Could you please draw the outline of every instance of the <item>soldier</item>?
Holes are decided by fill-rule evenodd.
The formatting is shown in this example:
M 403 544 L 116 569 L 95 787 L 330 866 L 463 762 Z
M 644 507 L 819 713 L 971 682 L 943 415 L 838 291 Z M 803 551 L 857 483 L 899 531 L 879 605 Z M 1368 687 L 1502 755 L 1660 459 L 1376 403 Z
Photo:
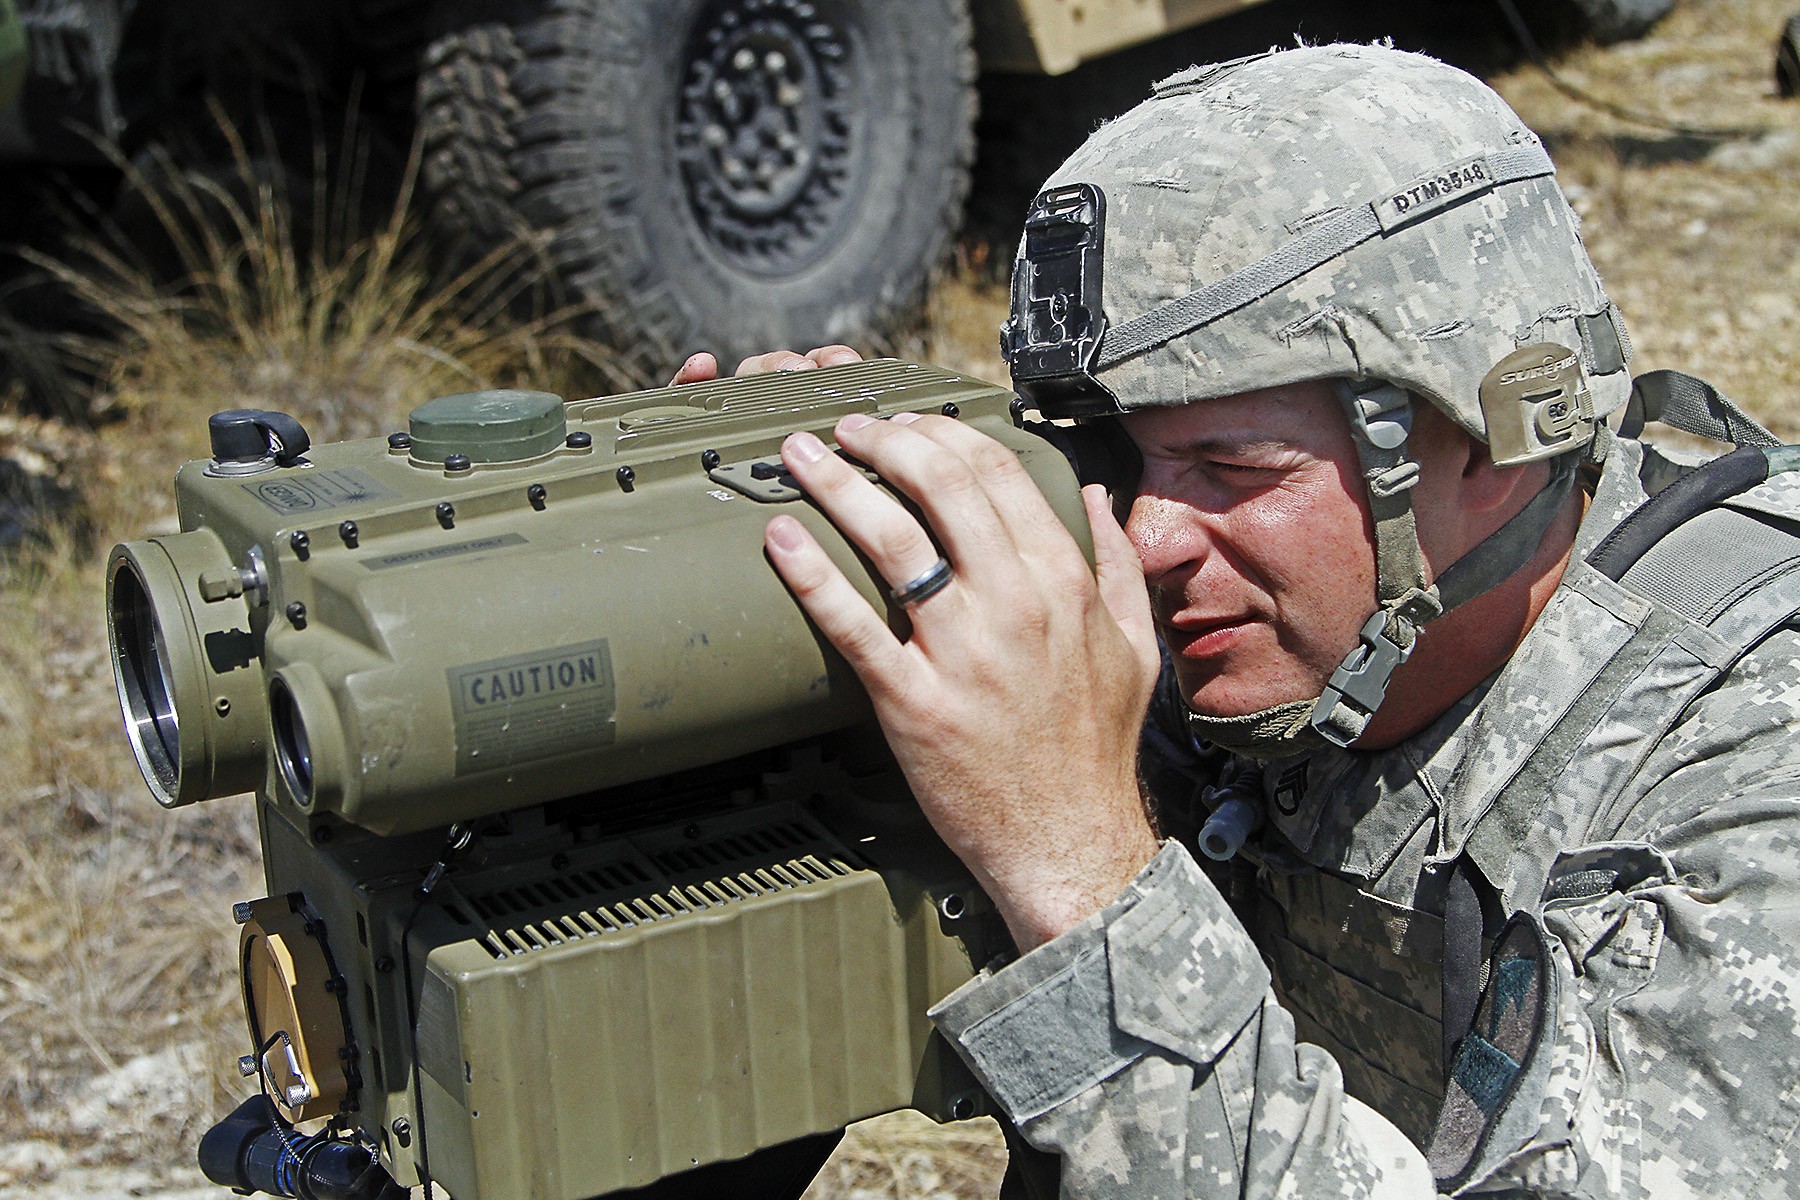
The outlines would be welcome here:
M 1134 480 L 1087 496 L 1098 562 L 1091 569 L 1008 453 L 946 417 L 845 418 L 837 440 L 916 500 L 921 522 L 805 433 L 783 447 L 790 470 L 893 585 L 911 628 L 894 633 L 791 518 L 769 522 L 767 553 L 813 619 L 858 671 L 922 806 L 998 905 L 1021 951 L 941 1002 L 933 1016 L 1071 1196 L 1723 1196 L 1796 1189 L 1800 1116 L 1800 768 L 1788 746 L 1800 707 L 1800 476 L 1749 448 L 1645 504 L 1672 464 L 1634 437 L 1648 402 L 1738 440 L 1770 440 L 1702 387 L 1663 376 L 1633 394 L 1624 326 L 1591 267 L 1543 146 L 1496 94 L 1459 70 L 1390 48 L 1331 46 L 1281 51 L 1172 76 L 1141 106 L 1099 130 L 1054 176 L 1027 219 L 1004 342 L 1018 388 L 1049 414 L 1124 433 L 1138 458 Z M 1138 731 L 1158 674 L 1158 633 L 1168 662 L 1153 710 L 1145 776 L 1164 786 L 1147 812 L 1136 775 Z M 848 351 L 753 359 L 747 370 L 814 365 Z M 702 357 L 677 382 L 712 373 Z

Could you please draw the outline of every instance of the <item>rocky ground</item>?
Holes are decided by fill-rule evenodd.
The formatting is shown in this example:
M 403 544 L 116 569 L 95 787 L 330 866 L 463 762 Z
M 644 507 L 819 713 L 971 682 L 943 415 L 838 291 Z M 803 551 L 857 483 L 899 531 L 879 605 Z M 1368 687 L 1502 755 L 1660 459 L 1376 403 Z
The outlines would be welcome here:
M 243 812 L 213 805 L 171 816 L 156 810 L 118 754 L 111 691 L 93 598 L 95 545 L 167 520 L 165 441 L 144 450 L 146 400 L 121 398 L 126 420 L 99 436 L 0 412 L 0 497 L 49 496 L 82 488 L 116 496 L 132 527 L 116 529 L 100 511 L 89 529 L 65 530 L 28 571 L 8 565 L 0 606 L 0 810 L 10 835 L 0 854 L 0 1090 L 0 1198 L 217 1197 L 187 1164 L 206 1120 L 225 1109 L 238 1029 L 226 907 L 255 889 L 254 837 Z M 1000 380 L 993 332 L 1004 314 L 1003 267 L 1018 218 L 1035 183 L 1098 117 L 1136 100 L 1154 77 L 1188 59 L 1229 57 L 1302 32 L 1309 37 L 1394 35 L 1484 72 L 1551 144 L 1592 253 L 1631 325 L 1641 369 L 1676 365 L 1708 376 L 1791 440 L 1800 440 L 1800 339 L 1800 107 L 1773 98 L 1772 42 L 1797 0 L 1687 0 L 1646 39 L 1605 47 L 1562 42 L 1550 50 L 1553 80 L 1486 5 L 1400 4 L 1355 6 L 1275 0 L 1185 40 L 1095 64 L 1062 81 L 988 80 L 982 161 L 959 265 L 935 295 L 929 331 L 909 352 Z M 918 1119 L 893 1118 L 858 1127 L 810 1193 L 811 1200 L 957 1200 L 994 1194 L 1003 1157 L 991 1124 L 938 1129 Z M 17 512 L 0 503 L 0 533 Z

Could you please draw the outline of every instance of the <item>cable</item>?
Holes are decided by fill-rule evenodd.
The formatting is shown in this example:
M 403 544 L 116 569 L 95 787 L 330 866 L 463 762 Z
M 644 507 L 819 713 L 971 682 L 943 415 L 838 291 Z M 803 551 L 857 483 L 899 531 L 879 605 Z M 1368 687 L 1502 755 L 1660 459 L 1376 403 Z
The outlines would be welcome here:
M 415 1136 L 418 1140 L 418 1168 L 424 1192 L 424 1200 L 432 1200 L 434 1189 L 430 1169 L 423 1108 L 422 1071 L 419 1061 L 418 1014 L 414 993 L 410 941 L 415 923 L 433 892 L 456 861 L 473 842 L 473 829 L 454 823 L 448 830 L 446 842 L 437 862 L 430 867 L 416 893 L 416 903 L 405 924 L 400 938 L 401 962 L 410 1036 L 413 1105 L 416 1122 Z
M 1622 107 L 1568 81 L 1553 68 L 1518 11 L 1514 0 L 1497 0 L 1502 12 L 1525 53 L 1557 90 L 1572 99 L 1627 122 L 1699 139 L 1725 141 L 1757 137 L 1767 132 L 1767 127 L 1731 127 L 1709 128 L 1689 126 Z

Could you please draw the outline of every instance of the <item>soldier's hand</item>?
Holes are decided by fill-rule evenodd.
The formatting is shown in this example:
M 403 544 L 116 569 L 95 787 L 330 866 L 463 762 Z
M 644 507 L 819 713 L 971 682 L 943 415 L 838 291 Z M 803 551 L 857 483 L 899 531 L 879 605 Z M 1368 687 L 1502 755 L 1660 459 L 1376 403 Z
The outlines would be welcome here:
M 917 502 L 937 540 L 904 508 L 806 432 L 788 437 L 782 458 L 802 486 L 895 588 L 930 572 L 942 548 L 955 573 L 944 589 L 908 608 L 912 634 L 901 641 L 796 520 L 781 515 L 768 524 L 764 543 L 773 563 L 804 608 L 865 683 L 890 744 L 927 816 L 996 903 L 1022 951 L 1052 938 L 1113 900 L 1158 849 L 1136 783 L 1136 745 L 1159 661 L 1141 567 L 1098 486 L 1084 492 L 1099 563 L 1093 570 L 1012 452 L 950 417 L 903 414 L 884 421 L 858 414 L 838 422 L 837 442 Z
M 803 355 L 790 350 L 777 350 L 743 359 L 734 374 L 740 376 L 771 371 L 792 371 L 839 365 L 861 361 L 860 353 L 849 347 L 836 344 L 813 349 Z M 712 353 L 702 352 L 688 356 L 670 382 L 670 386 L 709 381 L 719 377 L 719 369 L 716 357 Z

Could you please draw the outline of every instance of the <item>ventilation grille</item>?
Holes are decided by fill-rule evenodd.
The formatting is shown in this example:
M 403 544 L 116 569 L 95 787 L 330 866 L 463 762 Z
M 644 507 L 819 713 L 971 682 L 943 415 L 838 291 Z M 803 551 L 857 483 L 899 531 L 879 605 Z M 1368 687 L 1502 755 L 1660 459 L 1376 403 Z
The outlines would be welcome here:
M 642 857 L 566 871 L 557 875 L 482 891 L 465 891 L 463 899 L 478 923 L 489 927 L 478 941 L 492 958 L 505 959 L 782 892 L 813 887 L 850 874 L 853 868 L 812 829 L 795 822 L 741 830 L 702 840 L 657 839 L 657 843 L 635 846 Z

